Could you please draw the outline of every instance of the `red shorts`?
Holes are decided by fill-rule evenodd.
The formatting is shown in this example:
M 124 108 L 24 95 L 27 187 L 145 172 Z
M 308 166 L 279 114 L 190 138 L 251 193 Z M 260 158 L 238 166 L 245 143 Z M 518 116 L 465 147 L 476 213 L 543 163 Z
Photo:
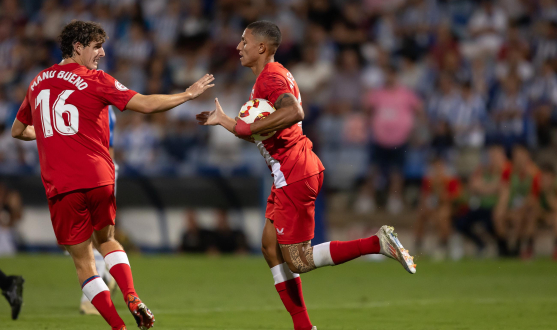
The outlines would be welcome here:
M 272 220 L 277 233 L 277 239 L 280 244 L 292 244 L 304 242 L 313 239 L 315 224 L 314 218 L 315 214 L 315 201 L 321 189 L 323 181 L 324 173 L 320 173 L 277 189 L 273 186 L 271 193 L 267 201 L 267 206 L 265 216 L 268 219 Z
M 57 240 L 60 245 L 75 245 L 83 242 L 90 238 L 94 230 L 99 230 L 107 226 L 115 224 L 116 206 L 116 202 L 114 194 L 114 185 L 108 185 L 90 189 L 81 189 L 62 194 L 57 195 L 49 199 L 48 201 L 52 224 Z

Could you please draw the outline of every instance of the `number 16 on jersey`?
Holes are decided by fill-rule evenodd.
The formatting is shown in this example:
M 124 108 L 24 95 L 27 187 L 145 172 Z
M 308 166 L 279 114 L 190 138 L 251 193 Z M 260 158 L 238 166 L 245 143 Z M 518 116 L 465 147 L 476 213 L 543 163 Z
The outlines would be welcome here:
M 62 135 L 73 135 L 77 133 L 79 129 L 79 111 L 74 105 L 66 104 L 66 100 L 75 90 L 63 90 L 58 96 L 52 108 L 52 117 L 54 121 L 54 127 L 57 132 Z M 37 96 L 35 103 L 35 107 L 40 107 L 41 118 L 44 137 L 47 138 L 54 135 L 50 114 L 50 89 L 43 89 Z

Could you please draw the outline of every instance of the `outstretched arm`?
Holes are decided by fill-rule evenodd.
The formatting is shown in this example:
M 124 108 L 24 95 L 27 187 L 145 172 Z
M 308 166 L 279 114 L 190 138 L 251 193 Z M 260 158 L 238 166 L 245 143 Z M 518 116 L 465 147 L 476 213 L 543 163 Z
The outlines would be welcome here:
M 152 95 L 143 95 L 138 93 L 132 97 L 126 106 L 126 109 L 146 114 L 150 114 L 167 111 L 181 104 L 194 99 L 210 88 L 214 86 L 214 84 L 210 84 L 214 79 L 213 75 L 207 74 L 191 86 L 182 93 L 170 95 L 162 95 L 158 94 Z
M 12 137 L 14 138 L 25 141 L 32 141 L 36 139 L 36 136 L 34 126 L 30 125 L 27 125 L 23 123 L 17 119 L 16 118 L 11 129 Z
M 221 125 L 230 132 L 240 138 L 249 142 L 255 142 L 250 136 L 239 136 L 235 134 L 234 128 L 239 118 L 234 119 L 226 115 L 222 109 L 217 99 L 215 99 L 215 110 L 211 111 L 206 111 L 196 115 L 196 119 L 198 120 L 198 124 L 208 126 Z
M 254 134 L 258 134 L 267 133 L 286 128 L 304 119 L 304 113 L 302 108 L 292 93 L 286 93 L 279 96 L 273 107 L 277 110 L 264 119 L 251 124 L 247 124 L 240 120 L 235 120 L 229 117 L 224 112 L 216 99 L 216 110 L 199 113 L 196 117 L 200 125 L 221 125 L 234 134 L 240 137 L 248 137 Z

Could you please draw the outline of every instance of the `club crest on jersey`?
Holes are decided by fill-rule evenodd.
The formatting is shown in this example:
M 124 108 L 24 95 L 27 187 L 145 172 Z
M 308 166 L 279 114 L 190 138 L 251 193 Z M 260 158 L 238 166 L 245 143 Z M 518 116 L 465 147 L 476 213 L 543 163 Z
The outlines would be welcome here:
M 276 227 L 277 235 L 284 235 L 284 228 L 280 229 L 280 230 L 277 228 Z
M 118 90 L 122 91 L 126 91 L 129 89 L 126 87 L 118 81 L 116 79 L 115 81 L 115 86 Z

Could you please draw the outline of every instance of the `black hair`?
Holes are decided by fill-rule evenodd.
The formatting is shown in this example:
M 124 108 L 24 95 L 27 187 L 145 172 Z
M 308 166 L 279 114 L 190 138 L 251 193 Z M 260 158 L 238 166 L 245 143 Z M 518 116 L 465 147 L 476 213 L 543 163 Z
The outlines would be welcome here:
M 85 48 L 92 42 L 99 42 L 103 43 L 108 38 L 105 31 L 98 23 L 73 20 L 64 27 L 58 38 L 63 59 L 72 57 L 74 50 L 74 44 L 77 42 L 81 43 Z
M 245 28 L 250 30 L 254 36 L 264 37 L 276 50 L 280 45 L 282 38 L 281 33 L 279 27 L 275 24 L 271 22 L 267 21 L 257 21 L 250 24 Z

